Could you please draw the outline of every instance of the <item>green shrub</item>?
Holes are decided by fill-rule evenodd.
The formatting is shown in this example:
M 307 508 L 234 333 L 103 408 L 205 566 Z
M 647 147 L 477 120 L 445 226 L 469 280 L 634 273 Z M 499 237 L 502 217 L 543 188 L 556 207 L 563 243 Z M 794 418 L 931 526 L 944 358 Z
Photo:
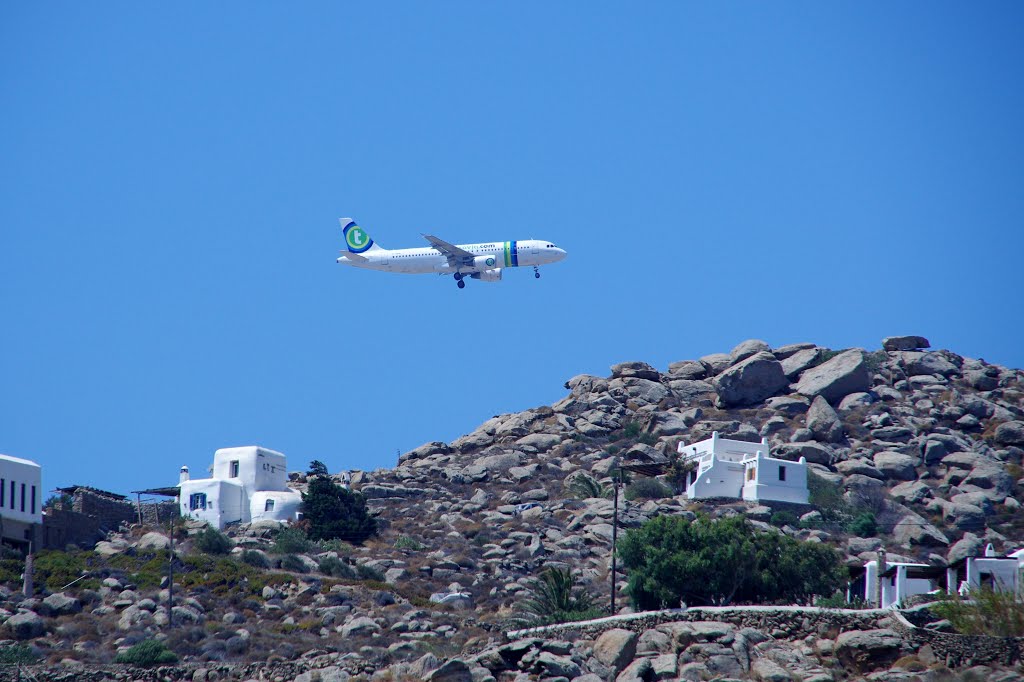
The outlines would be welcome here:
M 874 514 L 870 512 L 863 512 L 856 517 L 849 525 L 849 531 L 853 534 L 862 537 L 873 537 L 877 535 L 878 527 L 876 519 Z
M 639 500 L 660 499 L 674 496 L 672 490 L 660 481 L 653 478 L 640 478 L 635 481 L 626 487 L 624 495 L 625 499 L 630 500 Z
M 0 646 L 0 665 L 30 665 L 38 662 L 40 658 L 39 654 L 31 647 L 26 644 L 17 643 Z
M 941 617 L 949 621 L 959 633 L 969 635 L 985 635 L 995 637 L 1024 637 L 1024 596 L 1008 590 L 994 590 L 988 586 L 970 590 L 967 600 L 962 599 L 958 593 L 945 593 L 940 596 L 940 601 L 928 607 Z
M 198 550 L 207 554 L 222 555 L 228 554 L 234 545 L 227 536 L 211 526 L 208 526 L 195 536 L 195 545 Z
M 277 533 L 272 551 L 276 554 L 294 554 L 303 553 L 310 550 L 312 545 L 306 534 L 302 529 L 294 527 L 284 527 Z
M 678 606 L 681 600 L 697 605 L 744 603 L 809 602 L 814 596 L 833 594 L 845 582 L 845 572 L 835 550 L 820 543 L 801 542 L 775 531 L 759 532 L 742 516 L 712 520 L 700 514 L 693 522 L 677 516 L 657 516 L 637 529 L 628 531 L 617 547 L 624 565 L 629 571 L 629 590 L 636 607 L 645 610 Z
M 52 592 L 59 591 L 66 585 L 82 576 L 86 571 L 85 557 L 79 552 L 71 553 L 55 550 L 47 550 L 39 553 L 35 558 L 34 562 L 35 580 Z
M 424 550 L 425 546 L 413 538 L 408 536 L 402 535 L 394 543 L 394 549 L 403 549 L 417 551 Z
M 366 564 L 360 564 L 356 566 L 356 572 L 359 578 L 364 580 L 380 582 L 384 582 L 385 578 L 384 574 L 379 570 Z
M 778 527 L 789 526 L 795 527 L 799 521 L 793 512 L 785 511 L 780 511 L 772 514 L 770 520 L 771 525 Z
M 148 639 L 138 643 L 126 651 L 119 654 L 115 657 L 115 662 L 144 667 L 177 663 L 178 658 L 174 653 L 167 649 L 164 643 L 152 639 Z
M 284 570 L 302 573 L 309 573 L 309 568 L 296 554 L 288 554 L 281 558 L 281 568 Z
M 579 499 L 598 498 L 610 497 L 612 492 L 610 487 L 601 485 L 595 478 L 585 473 L 580 472 L 572 476 L 569 480 L 567 486 L 567 491 L 574 497 Z
M 634 439 L 638 437 L 642 430 L 642 425 L 636 421 L 631 421 L 622 429 L 621 436 L 624 439 Z
M 324 574 L 334 577 L 352 579 L 356 578 L 356 572 L 347 564 L 336 557 L 332 557 L 328 556 L 321 559 L 319 563 L 319 571 Z
M 254 550 L 247 550 L 243 552 L 241 557 L 243 562 L 251 566 L 264 569 L 269 568 L 269 563 L 266 557 L 262 552 Z

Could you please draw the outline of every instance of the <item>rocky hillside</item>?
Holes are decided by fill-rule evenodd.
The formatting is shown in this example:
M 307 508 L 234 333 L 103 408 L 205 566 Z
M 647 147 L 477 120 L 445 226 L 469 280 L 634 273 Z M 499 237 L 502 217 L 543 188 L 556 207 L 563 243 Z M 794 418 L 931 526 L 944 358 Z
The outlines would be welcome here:
M 180 625 L 168 633 L 160 605 L 169 597 L 139 566 L 166 538 L 136 529 L 102 543 L 82 558 L 95 582 L 82 589 L 28 599 L 11 590 L 0 595 L 10 635 L 32 644 L 37 655 L 53 663 L 100 665 L 146 636 L 163 638 L 187 663 L 227 675 L 243 675 L 229 665 L 267 659 L 288 667 L 281 680 L 312 666 L 323 680 L 361 674 L 386 679 L 617 679 L 773 679 L 832 680 L 884 669 L 896 679 L 913 679 L 907 665 L 942 665 L 933 653 L 890 670 L 900 656 L 915 653 L 905 640 L 893 648 L 887 619 L 854 628 L 877 633 L 878 656 L 846 652 L 857 665 L 842 662 L 843 634 L 832 624 L 809 628 L 679 625 L 642 629 L 636 642 L 601 645 L 601 635 L 504 641 L 532 581 L 545 566 L 571 567 L 600 604 L 608 603 L 613 502 L 608 496 L 581 497 L 579 479 L 607 489 L 621 463 L 662 461 L 681 441 L 694 442 L 715 433 L 756 442 L 767 436 L 774 456 L 808 460 L 816 474 L 816 507 L 783 510 L 731 501 L 692 503 L 670 496 L 619 502 L 619 527 L 632 528 L 657 515 L 746 514 L 756 526 L 773 523 L 799 539 L 831 543 L 853 564 L 872 557 L 883 546 L 893 560 L 903 557 L 938 563 L 978 552 L 986 542 L 1006 551 L 1024 545 L 1024 515 L 1019 513 L 1024 448 L 1024 373 L 929 348 L 922 337 L 886 338 L 882 350 L 833 350 L 806 343 L 772 349 L 760 341 L 745 341 L 730 352 L 675 362 L 662 371 L 640 361 L 613 365 L 610 377 L 576 376 L 566 382 L 567 396 L 553 405 L 494 417 L 452 443 L 431 442 L 402 455 L 395 468 L 354 474 L 352 481 L 382 522 L 381 535 L 362 546 L 309 547 L 288 557 L 273 553 L 272 531 L 265 526 L 233 529 L 235 568 L 191 560 L 182 564 L 175 613 Z M 868 513 L 875 522 L 875 535 L 851 534 L 849 515 Z M 619 605 L 629 612 L 625 576 L 618 575 Z M 196 544 L 183 533 L 178 555 L 188 557 Z

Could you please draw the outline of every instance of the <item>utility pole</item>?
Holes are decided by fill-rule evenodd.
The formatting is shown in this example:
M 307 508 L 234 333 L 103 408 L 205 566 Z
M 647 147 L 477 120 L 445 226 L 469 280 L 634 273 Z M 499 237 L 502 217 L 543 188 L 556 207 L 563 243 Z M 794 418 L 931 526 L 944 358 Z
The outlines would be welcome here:
M 883 608 L 883 573 L 887 570 L 886 555 L 884 548 L 878 550 L 877 569 L 876 596 L 877 608 Z
M 27 599 L 31 599 L 34 591 L 34 560 L 32 543 L 30 541 L 27 555 L 26 553 L 23 581 L 23 593 Z
M 616 600 L 617 574 L 617 555 L 616 551 L 617 539 L 618 499 L 622 478 L 622 468 L 618 469 L 618 478 L 613 479 L 613 522 L 612 545 L 612 562 L 611 585 L 610 601 L 611 607 L 611 615 L 616 615 L 616 610 L 615 604 Z
M 168 629 L 172 628 L 173 622 L 173 582 L 174 574 L 173 570 L 174 552 L 174 543 L 173 528 L 174 518 L 171 514 L 169 525 L 170 529 L 169 538 L 169 561 L 168 584 L 168 601 L 167 605 Z

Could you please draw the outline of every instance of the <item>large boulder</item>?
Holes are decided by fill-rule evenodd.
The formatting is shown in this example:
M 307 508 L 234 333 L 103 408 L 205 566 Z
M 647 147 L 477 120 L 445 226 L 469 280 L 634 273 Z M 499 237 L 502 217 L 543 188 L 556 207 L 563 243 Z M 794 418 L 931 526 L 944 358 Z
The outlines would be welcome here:
M 82 611 L 82 605 L 79 599 L 67 595 L 63 593 L 55 593 L 45 598 L 42 603 L 41 609 L 45 615 L 54 616 L 71 615 Z
M 969 557 L 982 556 L 985 544 L 982 539 L 973 533 L 965 532 L 962 538 L 951 546 L 946 556 L 946 561 L 949 565 L 953 564 L 962 559 Z
M 632 631 L 621 629 L 612 629 L 605 632 L 594 642 L 593 649 L 594 655 L 601 664 L 618 672 L 624 669 L 632 660 L 635 654 L 638 639 L 638 635 Z
M 817 362 L 821 354 L 822 350 L 818 348 L 808 348 L 810 349 L 801 350 L 786 358 L 781 361 L 783 370 L 787 377 L 794 380 L 800 373 L 812 366 Z
M 424 678 L 429 682 L 473 682 L 473 676 L 467 664 L 459 659 L 450 659 Z
M 809 397 L 820 395 L 832 404 L 850 393 L 867 391 L 870 387 L 870 376 L 865 362 L 863 350 L 853 349 L 844 352 L 817 366 L 802 372 L 796 386 L 796 392 Z
M 904 516 L 896 523 L 892 530 L 892 535 L 897 544 L 907 546 L 932 547 L 941 547 L 949 545 L 949 541 L 937 528 L 926 521 L 923 517 L 912 513 Z
M 806 425 L 818 441 L 834 443 L 843 440 L 844 430 L 842 422 L 836 412 L 822 396 L 818 395 L 814 399 L 807 413 Z
M 910 456 L 894 452 L 881 452 L 874 455 L 874 463 L 877 470 L 887 478 L 892 478 L 903 481 L 915 480 L 917 475 L 915 466 L 918 460 Z
M 919 336 L 895 336 L 891 337 L 887 337 L 882 340 L 882 346 L 885 351 L 907 351 L 926 348 L 930 348 L 930 343 L 925 337 Z
M 611 372 L 613 377 L 620 378 L 637 378 L 655 381 L 659 381 L 660 375 L 658 371 L 650 365 L 644 362 L 631 361 L 621 363 L 611 366 Z
M 31 611 L 23 611 L 8 618 L 5 624 L 12 636 L 18 639 L 30 639 L 42 636 L 45 632 L 45 624 L 42 618 L 37 614 Z
M 841 632 L 836 640 L 835 656 L 846 669 L 864 673 L 881 668 L 887 668 L 903 655 L 904 644 L 902 638 L 892 629 L 878 629 L 874 630 Z
M 735 364 L 756 354 L 762 352 L 771 352 L 770 346 L 764 341 L 755 339 L 751 339 L 743 342 L 734 347 L 729 355 L 730 363 Z
M 714 384 L 720 404 L 727 407 L 757 404 L 785 388 L 789 384 L 779 362 L 770 352 L 762 351 L 730 367 L 714 378 Z
M 1001 424 L 996 428 L 992 438 L 997 445 L 1007 445 L 1024 446 L 1024 421 L 1009 421 Z

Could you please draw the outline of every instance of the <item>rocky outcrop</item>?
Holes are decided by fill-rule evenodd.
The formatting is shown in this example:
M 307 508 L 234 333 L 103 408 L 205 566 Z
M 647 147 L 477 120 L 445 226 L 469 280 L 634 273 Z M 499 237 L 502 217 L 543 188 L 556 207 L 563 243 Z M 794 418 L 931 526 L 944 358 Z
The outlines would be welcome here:
M 769 351 L 761 351 L 731 366 L 715 377 L 713 384 L 718 394 L 719 404 L 726 406 L 736 406 L 756 404 L 775 394 L 787 385 L 787 380 L 780 364 Z
M 852 393 L 867 391 L 870 386 L 870 379 L 864 358 L 864 353 L 859 349 L 853 349 L 842 353 L 815 367 L 805 370 L 800 376 L 795 388 L 797 392 L 808 397 L 821 396 L 829 402 L 833 403 Z

